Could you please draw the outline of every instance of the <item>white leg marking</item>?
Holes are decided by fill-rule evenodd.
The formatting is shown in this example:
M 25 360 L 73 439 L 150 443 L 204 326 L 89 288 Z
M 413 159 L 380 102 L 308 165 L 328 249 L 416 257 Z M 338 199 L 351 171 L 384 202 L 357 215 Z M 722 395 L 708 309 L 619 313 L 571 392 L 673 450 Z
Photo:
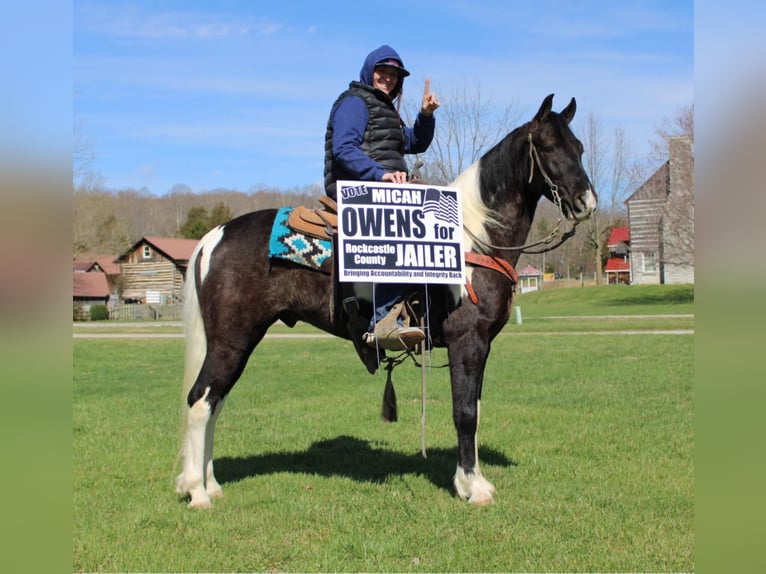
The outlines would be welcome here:
M 454 481 L 455 488 L 458 495 L 461 499 L 466 500 L 470 503 L 478 505 L 485 505 L 493 503 L 493 495 L 495 491 L 495 487 L 476 469 L 468 473 L 458 466 L 455 476 Z
M 205 440 L 205 485 L 207 495 L 211 498 L 223 497 L 222 488 L 214 476 L 213 463 L 213 455 L 215 426 L 223 407 L 224 400 L 221 400 L 207 425 Z
M 480 400 L 477 403 L 477 432 L 475 438 L 475 465 L 471 472 L 467 473 L 458 465 L 454 479 L 454 485 L 457 493 L 460 498 L 476 505 L 485 505 L 493 503 L 493 495 L 497 489 L 487 480 L 481 475 L 478 452 L 478 431 L 480 419 Z
M 176 490 L 179 495 L 183 496 L 190 495 L 189 507 L 207 507 L 211 506 L 210 498 L 206 492 L 204 481 L 205 453 L 205 441 L 208 423 L 211 417 L 208 404 L 206 400 L 210 390 L 209 386 L 205 392 L 204 396 L 188 409 L 186 430 L 183 442 L 183 470 L 176 480 Z

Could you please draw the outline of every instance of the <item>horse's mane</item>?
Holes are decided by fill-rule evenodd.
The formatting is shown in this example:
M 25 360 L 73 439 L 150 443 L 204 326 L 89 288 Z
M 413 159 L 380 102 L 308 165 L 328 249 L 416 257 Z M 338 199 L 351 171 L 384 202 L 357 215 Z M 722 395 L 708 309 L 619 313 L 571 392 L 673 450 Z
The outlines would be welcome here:
M 502 227 L 497 208 L 498 199 L 503 193 L 507 193 L 513 182 L 522 182 L 524 167 L 513 161 L 524 141 L 523 130 L 527 124 L 513 130 L 456 178 L 451 186 L 460 188 L 462 193 L 463 223 L 466 230 L 465 245 L 467 250 L 475 249 L 481 251 L 481 244 L 489 242 L 488 228 L 493 226 Z

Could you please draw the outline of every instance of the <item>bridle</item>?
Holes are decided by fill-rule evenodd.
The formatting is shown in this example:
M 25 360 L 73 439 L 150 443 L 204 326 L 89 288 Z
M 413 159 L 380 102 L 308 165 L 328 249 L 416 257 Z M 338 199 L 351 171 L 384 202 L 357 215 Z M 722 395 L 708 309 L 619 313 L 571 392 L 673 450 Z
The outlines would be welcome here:
M 493 245 L 482 240 L 475 236 L 469 229 L 464 226 L 464 230 L 472 239 L 476 243 L 486 250 L 517 251 L 528 254 L 539 254 L 554 250 L 574 235 L 580 220 L 574 222 L 571 229 L 563 233 L 556 243 L 551 245 L 554 239 L 559 235 L 562 222 L 566 220 L 562 207 L 561 199 L 558 191 L 558 187 L 552 180 L 546 171 L 540 159 L 537 149 L 532 140 L 532 134 L 530 131 L 526 139 L 529 145 L 530 171 L 528 183 L 532 183 L 536 165 L 550 190 L 554 205 L 558 208 L 559 216 L 553 229 L 542 239 L 519 246 L 513 247 Z M 539 245 L 548 245 L 544 248 L 532 251 L 528 250 Z

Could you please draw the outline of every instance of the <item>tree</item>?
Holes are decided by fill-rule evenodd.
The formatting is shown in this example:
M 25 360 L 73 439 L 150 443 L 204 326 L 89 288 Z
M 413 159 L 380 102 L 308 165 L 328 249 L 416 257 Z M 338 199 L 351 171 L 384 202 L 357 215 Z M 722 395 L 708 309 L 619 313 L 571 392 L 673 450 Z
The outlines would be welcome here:
M 443 103 L 437 112 L 438 117 L 436 134 L 429 149 L 415 159 L 408 158 L 411 167 L 417 161 L 422 161 L 423 165 L 420 171 L 421 179 L 437 185 L 447 185 L 510 131 L 518 121 L 519 115 L 512 104 L 498 108 L 488 99 L 482 99 L 480 86 L 470 89 L 464 84 L 462 88 L 457 88 L 440 95 L 440 99 Z M 409 106 L 415 113 L 406 113 L 408 118 L 415 116 L 420 108 L 420 100 Z
M 631 155 L 631 146 L 621 126 L 616 127 L 610 139 L 605 135 L 602 120 L 591 111 L 586 120 L 585 132 L 581 138 L 584 148 L 586 170 L 599 197 L 599 208 L 584 225 L 586 246 L 593 255 L 593 259 L 597 284 L 601 285 L 603 278 L 603 268 L 607 258 L 607 241 L 611 229 L 625 221 L 624 201 L 633 181 L 631 177 L 633 170 L 628 160 Z
M 205 207 L 197 205 L 190 208 L 188 212 L 186 220 L 179 229 L 179 235 L 185 238 L 194 239 L 200 239 L 211 229 L 219 225 L 226 223 L 232 219 L 232 213 L 229 207 L 224 202 L 219 201 L 209 213 Z
M 211 211 L 208 218 L 209 228 L 211 229 L 216 226 L 229 222 L 233 217 L 231 210 L 225 202 L 218 202 Z
M 72 154 L 72 164 L 73 188 L 92 189 L 103 187 L 104 180 L 100 173 L 93 169 L 93 163 L 96 157 L 95 147 L 91 139 L 85 135 L 82 120 L 76 116 L 73 127 Z
M 194 206 L 189 209 L 186 220 L 179 229 L 180 236 L 189 239 L 200 239 L 211 229 L 207 209 L 201 206 Z
M 656 139 L 650 141 L 650 161 L 658 165 L 664 163 L 669 158 L 669 142 L 672 137 L 683 136 L 688 136 L 694 142 L 694 102 L 689 105 L 681 107 L 677 109 L 675 114 L 672 118 L 663 117 L 660 123 L 655 128 L 655 133 Z

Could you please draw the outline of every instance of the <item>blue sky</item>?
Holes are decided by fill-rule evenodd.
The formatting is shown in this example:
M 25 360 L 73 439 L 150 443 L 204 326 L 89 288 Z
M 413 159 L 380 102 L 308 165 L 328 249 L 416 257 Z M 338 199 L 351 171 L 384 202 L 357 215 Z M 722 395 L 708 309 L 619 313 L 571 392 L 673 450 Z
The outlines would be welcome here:
M 97 157 L 91 167 L 103 176 L 109 188 L 145 187 L 155 194 L 165 194 L 177 183 L 199 191 L 223 187 L 246 191 L 257 185 L 285 188 L 321 183 L 325 124 L 331 103 L 358 73 L 366 53 L 386 42 L 398 50 L 412 74 L 404 86 L 407 98 L 418 98 L 426 75 L 445 106 L 450 103 L 440 96 L 465 86 L 479 86 L 482 96 L 500 108 L 513 103 L 521 121 L 528 120 L 548 93 L 556 93 L 554 106 L 560 110 L 573 95 L 578 100 L 578 115 L 572 127 L 583 128 L 586 116 L 593 111 L 608 131 L 621 125 L 639 156 L 645 155 L 657 124 L 694 100 L 694 14 L 691 0 L 570 2 L 558 1 L 418 0 L 359 3 L 303 1 L 280 2 L 137 0 L 131 2 L 75 1 L 73 5 L 73 118 L 81 135 L 91 141 Z

